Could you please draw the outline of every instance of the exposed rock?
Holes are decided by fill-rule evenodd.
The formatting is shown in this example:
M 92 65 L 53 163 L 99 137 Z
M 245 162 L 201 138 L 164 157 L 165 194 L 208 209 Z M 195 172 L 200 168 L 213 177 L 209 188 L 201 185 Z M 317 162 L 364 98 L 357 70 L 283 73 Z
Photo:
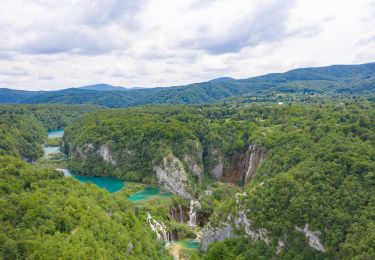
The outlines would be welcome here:
M 147 220 L 149 224 L 152 231 L 156 233 L 157 237 L 158 240 L 162 240 L 166 242 L 169 242 L 167 233 L 166 228 L 166 227 L 162 221 L 160 222 L 159 222 L 153 218 L 152 218 L 151 214 L 147 212 Z
M 94 145 L 90 143 L 86 144 L 85 144 L 83 148 L 83 149 L 86 154 L 93 151 L 94 149 Z
M 98 154 L 102 157 L 104 161 L 109 162 L 114 165 L 116 165 L 116 162 L 111 154 L 109 149 L 108 146 L 105 145 L 101 145 L 98 151 Z
M 184 163 L 185 161 L 189 169 L 192 173 L 198 177 L 198 182 L 201 184 L 203 180 L 203 171 L 201 167 L 199 166 L 197 162 L 192 159 L 189 155 L 186 155 L 183 157 Z M 203 158 L 202 157 L 201 153 L 199 158 Z
M 205 196 L 209 196 L 212 195 L 212 189 L 213 188 L 209 187 L 204 191 Z
M 296 226 L 295 229 L 300 232 L 304 233 L 306 237 L 308 240 L 309 246 L 316 250 L 321 252 L 325 252 L 325 249 L 323 245 L 320 241 L 318 237 L 319 234 L 320 236 L 320 232 L 319 231 L 313 232 L 309 230 L 309 225 L 310 224 L 306 223 L 304 229 L 302 229 Z
M 221 178 L 223 173 L 223 168 L 222 159 L 220 156 L 219 161 L 214 168 L 212 173 L 215 178 L 215 179 L 219 179 Z
M 223 163 L 221 157 L 219 158 L 219 162 L 213 170 L 213 174 L 215 178 L 227 182 L 239 184 L 245 184 L 252 181 L 258 169 L 266 156 L 266 152 L 265 148 L 257 146 L 256 144 L 250 144 L 245 154 L 237 152 L 226 156 Z
M 163 158 L 162 165 L 153 167 L 156 172 L 157 177 L 159 184 L 169 191 L 182 197 L 191 200 L 193 199 L 193 196 L 187 191 L 188 181 L 184 167 L 181 161 L 177 158 L 171 154 Z
M 215 242 L 222 241 L 227 238 L 233 238 L 234 236 L 234 232 L 232 227 L 229 223 L 225 226 L 220 228 L 212 228 L 208 227 L 203 229 L 202 233 L 201 244 L 201 249 L 205 252 L 206 252 L 210 243 Z
M 280 239 L 279 241 L 278 239 L 278 244 L 276 248 L 276 253 L 277 255 L 281 253 L 284 248 L 285 245 L 284 241 Z
M 188 225 L 192 227 L 195 227 L 197 222 L 196 208 L 199 208 L 200 206 L 200 205 L 199 201 L 195 200 L 191 200 L 190 202 L 189 219 Z
M 240 229 L 241 226 L 245 227 L 244 228 L 245 233 L 252 239 L 256 241 L 261 240 L 265 242 L 267 244 L 269 244 L 270 240 L 267 235 L 267 230 L 263 229 L 255 229 L 255 230 L 251 228 L 251 222 L 247 217 L 244 211 L 241 210 L 240 209 L 238 218 L 234 220 L 235 226 L 236 229 Z
M 247 169 L 244 178 L 244 182 L 245 184 L 252 181 L 254 177 L 257 170 L 265 158 L 266 156 L 266 152 L 264 148 L 260 147 L 259 147 L 255 144 L 249 146 L 248 150 L 246 153 L 246 157 L 245 166 Z
M 186 207 L 181 207 L 181 205 L 175 205 L 177 206 L 172 206 L 169 211 L 169 217 L 173 220 L 177 222 L 183 223 L 186 221 L 188 221 L 189 211 L 190 210 Z

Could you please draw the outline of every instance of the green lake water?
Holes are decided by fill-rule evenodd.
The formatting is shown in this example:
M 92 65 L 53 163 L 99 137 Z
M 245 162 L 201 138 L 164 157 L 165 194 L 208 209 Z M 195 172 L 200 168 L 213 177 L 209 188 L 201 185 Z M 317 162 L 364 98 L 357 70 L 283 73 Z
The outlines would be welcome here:
M 177 243 L 185 248 L 190 249 L 198 249 L 200 245 L 200 242 L 199 241 L 186 239 L 186 240 L 177 241 Z
M 54 130 L 48 131 L 48 138 L 59 138 L 63 136 L 64 134 L 64 130 L 62 129 L 56 129 L 58 130 Z
M 66 177 L 72 177 L 84 183 L 92 183 L 98 186 L 98 187 L 106 189 L 108 192 L 112 193 L 120 190 L 124 188 L 125 184 L 125 182 L 120 180 L 118 180 L 112 177 L 104 176 L 84 176 L 75 174 L 70 171 L 66 169 L 56 169 L 58 170 L 62 172 L 63 172 Z
M 137 202 L 155 197 L 163 198 L 167 198 L 172 196 L 173 194 L 169 192 L 162 191 L 160 188 L 154 187 L 146 187 L 145 189 L 135 193 L 131 195 L 128 199 L 129 200 L 133 202 Z

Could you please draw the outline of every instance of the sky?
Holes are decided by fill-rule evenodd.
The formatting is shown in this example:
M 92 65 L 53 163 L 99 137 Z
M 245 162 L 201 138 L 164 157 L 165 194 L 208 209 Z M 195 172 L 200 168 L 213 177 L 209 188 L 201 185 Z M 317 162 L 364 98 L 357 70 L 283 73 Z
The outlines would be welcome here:
M 104 0 L 100 1 L 88 0 L 0 0 L 0 87 L 31 90 L 52 90 L 101 83 L 130 87 L 149 87 L 182 85 L 222 77 L 246 78 L 273 72 L 281 72 L 300 67 L 366 63 L 375 61 L 375 0 L 204 0 Z

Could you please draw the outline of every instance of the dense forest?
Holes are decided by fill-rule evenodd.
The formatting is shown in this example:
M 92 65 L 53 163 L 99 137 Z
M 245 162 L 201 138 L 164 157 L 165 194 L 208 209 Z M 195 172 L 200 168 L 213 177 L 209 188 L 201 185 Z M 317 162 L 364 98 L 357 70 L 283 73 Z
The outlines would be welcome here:
M 41 104 L 48 103 L 85 104 L 89 103 L 109 107 L 127 107 L 151 104 L 192 104 L 213 103 L 230 97 L 242 95 L 255 95 L 259 97 L 282 93 L 305 93 L 336 96 L 343 95 L 366 95 L 374 93 L 375 73 L 375 63 L 358 65 L 337 65 L 325 67 L 296 69 L 283 73 L 274 73 L 261 76 L 238 80 L 231 78 L 221 78 L 205 82 L 191 84 L 183 86 L 174 86 L 166 88 L 154 88 L 146 89 L 142 88 L 128 89 L 121 89 L 124 91 L 95 91 L 102 88 L 95 87 L 73 88 L 57 91 L 29 91 L 5 89 L 0 89 L 0 102 L 7 103 Z M 108 86 L 104 89 L 117 89 L 112 86 Z
M 169 259 L 168 253 L 163 248 L 161 243 L 154 240 L 152 234 L 138 219 L 133 211 L 130 203 L 123 197 L 114 199 L 106 192 L 92 185 L 83 185 L 72 179 L 63 177 L 62 173 L 51 170 L 34 168 L 17 159 L 5 156 L 0 158 L 1 211 L 0 216 L 1 231 L 0 238 L 0 257 L 6 259 L 126 259 Z
M 375 232 L 375 105 L 370 96 L 341 96 L 335 97 L 306 93 L 291 93 L 265 96 L 248 95 L 227 99 L 215 104 L 193 105 L 156 105 L 122 109 L 109 109 L 88 105 L 43 104 L 39 105 L 0 105 L 0 175 L 1 209 L 0 257 L 6 259 L 82 258 L 123 259 L 170 259 L 169 254 L 148 223 L 148 213 L 163 224 L 168 232 L 179 238 L 200 238 L 202 242 L 200 250 L 184 250 L 180 253 L 190 259 L 369 259 L 375 258 L 374 236 Z M 78 174 L 113 176 L 128 183 L 122 191 L 112 194 L 93 185 L 83 184 L 72 178 L 67 178 L 46 164 L 35 163 L 43 154 L 42 145 L 46 142 L 47 130 L 66 128 L 61 147 L 68 157 L 66 164 Z M 146 203 L 135 204 L 127 200 L 131 194 L 150 184 L 159 186 L 177 195 L 167 200 L 152 200 Z M 196 212 L 197 227 L 189 227 L 186 223 L 189 216 L 189 200 L 199 202 Z M 177 209 L 182 213 L 180 222 L 171 213 Z M 222 236 L 221 230 L 229 231 Z
M 80 105 L 76 106 L 66 105 L 0 105 L 0 155 L 11 155 L 21 157 L 26 161 L 34 161 L 43 155 L 42 145 L 45 141 L 47 134 L 47 130 L 65 128 L 71 121 L 79 116 L 97 109 L 96 107 L 89 105 Z
M 77 117 L 98 108 L 90 106 L 45 105 L 41 106 L 1 106 L 0 121 L 1 132 L 0 139 L 1 154 L 0 159 L 0 191 L 1 195 L 0 232 L 0 259 L 54 259 L 58 258 L 67 259 L 169 259 L 170 257 L 160 241 L 155 240 L 153 233 L 140 222 L 134 211 L 134 207 L 128 202 L 124 196 L 119 196 L 114 199 L 109 193 L 92 185 L 84 185 L 71 178 L 65 178 L 62 173 L 49 168 L 36 167 L 22 161 L 34 160 L 43 155 L 41 144 L 45 141 L 48 129 L 55 126 L 63 127 Z
M 201 210 L 201 214 L 207 216 L 211 226 L 218 227 L 228 223 L 228 219 L 235 219 L 242 210 L 251 223 L 252 228 L 266 230 L 267 252 L 264 241 L 253 242 L 244 235 L 237 244 L 230 240 L 213 244 L 208 250 L 207 257 L 214 259 L 241 257 L 247 259 L 257 254 L 276 255 L 278 243 L 282 243 L 284 249 L 277 255 L 282 258 L 345 258 L 374 256 L 374 203 L 375 198 L 373 177 L 375 169 L 375 113 L 374 104 L 364 99 L 359 101 L 347 100 L 290 104 L 260 103 L 232 108 L 233 104 L 217 106 L 159 106 L 114 110 L 104 110 L 82 117 L 66 129 L 65 142 L 66 148 L 72 159 L 72 167 L 82 174 L 92 174 L 96 172 L 128 180 L 156 183 L 155 167 L 171 154 L 184 163 L 188 181 L 188 191 L 195 197 L 200 197 L 215 180 L 242 186 L 244 182 L 230 170 L 237 154 L 244 156 L 249 146 L 255 144 L 267 151 L 267 156 L 252 181 L 246 183 L 244 194 L 236 204 L 236 196 L 226 197 L 213 205 L 208 201 Z M 316 232 L 324 249 L 313 250 L 301 231 L 306 225 L 311 232 Z M 203 169 L 203 182 L 199 182 L 188 164 L 192 162 Z M 218 178 L 212 172 L 219 156 L 224 164 L 223 175 Z M 108 150 L 105 157 L 99 152 L 104 146 Z

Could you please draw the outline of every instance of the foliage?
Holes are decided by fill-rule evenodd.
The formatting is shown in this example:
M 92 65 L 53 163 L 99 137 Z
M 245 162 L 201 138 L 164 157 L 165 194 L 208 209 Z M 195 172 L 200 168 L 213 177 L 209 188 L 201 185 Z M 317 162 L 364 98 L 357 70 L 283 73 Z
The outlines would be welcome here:
M 0 157 L 0 191 L 1 197 L 0 230 L 0 258 L 9 259 L 56 259 L 60 258 L 77 259 L 170 259 L 162 244 L 156 241 L 153 234 L 141 223 L 134 213 L 132 204 L 124 198 L 117 197 L 113 199 L 111 195 L 93 185 L 81 184 L 72 178 L 65 178 L 61 173 L 50 170 L 35 168 L 11 157 Z
M 28 161 L 34 161 L 43 155 L 42 144 L 46 136 L 46 130 L 26 108 L 22 107 L 18 107 L 1 105 L 0 108 L 0 155 L 11 155 L 23 158 Z
M 42 144 L 45 140 L 47 135 L 47 129 L 52 129 L 63 128 L 74 119 L 97 108 L 88 105 L 82 106 L 56 105 L 0 105 L 0 155 L 11 155 L 24 158 L 24 160 L 33 162 L 34 161 L 43 155 Z

